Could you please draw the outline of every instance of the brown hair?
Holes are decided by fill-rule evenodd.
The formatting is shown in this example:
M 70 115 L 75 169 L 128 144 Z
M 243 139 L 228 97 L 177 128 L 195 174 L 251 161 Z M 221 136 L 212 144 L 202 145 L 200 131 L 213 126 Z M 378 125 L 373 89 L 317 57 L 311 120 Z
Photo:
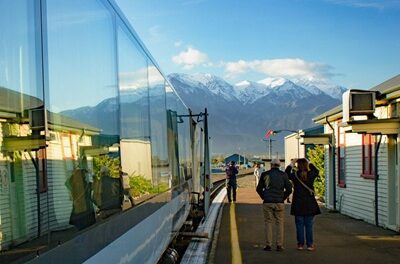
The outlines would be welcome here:
M 307 179 L 307 175 L 310 170 L 309 163 L 307 160 L 308 159 L 300 158 L 302 159 L 298 159 L 297 162 L 299 173 L 303 181 Z

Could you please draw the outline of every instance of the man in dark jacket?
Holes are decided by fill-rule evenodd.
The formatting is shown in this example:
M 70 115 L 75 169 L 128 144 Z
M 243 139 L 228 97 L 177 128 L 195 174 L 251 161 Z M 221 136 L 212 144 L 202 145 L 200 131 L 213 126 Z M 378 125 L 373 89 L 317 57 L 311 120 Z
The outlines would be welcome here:
M 290 182 L 287 174 L 279 169 L 280 165 L 279 159 L 271 159 L 271 170 L 262 173 L 256 189 L 263 202 L 263 208 L 266 236 L 266 245 L 263 250 L 269 251 L 271 250 L 272 242 L 272 221 L 274 220 L 277 229 L 276 246 L 277 251 L 283 251 L 284 216 L 284 201 L 289 196 L 292 191 L 292 185 Z
M 238 173 L 238 169 L 236 168 L 235 163 L 234 161 L 231 161 L 226 169 L 226 184 L 228 200 L 230 202 L 236 202 L 236 192 L 237 186 L 236 177 Z

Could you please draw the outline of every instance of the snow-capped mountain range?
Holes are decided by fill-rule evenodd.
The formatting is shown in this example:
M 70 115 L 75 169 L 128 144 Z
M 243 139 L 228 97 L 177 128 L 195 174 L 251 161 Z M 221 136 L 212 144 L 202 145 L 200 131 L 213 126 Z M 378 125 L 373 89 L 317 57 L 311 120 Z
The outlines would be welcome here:
M 341 95 L 347 89 L 341 86 L 330 85 L 326 83 L 307 80 L 296 80 L 292 81 L 284 78 L 267 78 L 256 82 L 245 80 L 232 85 L 221 78 L 210 74 L 195 74 L 191 75 L 174 73 L 169 75 L 168 78 L 173 81 L 178 80 L 182 83 L 186 83 L 188 91 L 181 91 L 184 92 L 193 92 L 194 89 L 200 89 L 207 90 L 218 96 L 220 96 L 228 100 L 232 100 L 235 98 L 245 104 L 250 104 L 267 95 L 272 92 L 287 93 L 298 98 L 303 98 L 312 95 L 316 95 L 325 94 L 335 99 L 341 99 Z
M 276 130 L 284 129 L 295 130 L 308 128 L 317 125 L 312 122 L 312 118 L 340 104 L 340 96 L 346 89 L 342 87 L 314 81 L 292 80 L 281 78 L 269 78 L 256 82 L 245 80 L 235 84 L 231 84 L 219 77 L 209 74 L 197 74 L 191 75 L 174 73 L 167 77 L 179 96 L 194 113 L 204 112 L 205 107 L 209 114 L 209 130 L 211 138 L 211 153 L 231 154 L 235 152 L 241 152 L 245 154 L 263 154 L 267 153 L 267 147 L 263 139 L 266 131 L 271 129 Z M 102 129 L 105 134 L 115 135 L 117 126 L 113 123 L 118 99 L 114 97 L 106 99 L 97 105 L 68 110 L 60 113 Z M 148 114 L 148 91 L 146 86 L 140 88 L 122 91 L 119 97 L 123 111 L 121 111 L 121 118 L 127 118 L 133 122 Z M 163 83 L 151 88 L 151 104 L 156 105 L 165 103 L 165 91 Z M 274 141 L 273 153 L 283 154 L 283 139 L 286 134 L 282 133 L 274 136 Z M 147 134 L 138 127 L 138 131 L 130 131 L 131 134 Z M 151 118 L 162 117 L 161 111 L 158 116 L 153 114 Z M 162 107 L 154 109 L 162 111 Z M 169 97 L 167 93 L 167 102 Z
M 262 141 L 265 131 L 269 129 L 288 129 L 293 130 L 309 128 L 317 125 L 312 122 L 312 118 L 340 104 L 341 95 L 347 88 L 309 80 L 290 80 L 282 78 L 269 78 L 256 82 L 245 80 L 235 84 L 231 84 L 219 77 L 209 74 L 195 74 L 191 75 L 174 73 L 167 76 L 179 95 L 192 110 L 200 112 L 207 106 L 210 116 L 210 133 L 213 138 L 213 153 L 229 153 L 236 152 L 240 149 L 245 152 L 252 153 L 265 153 L 266 147 Z M 284 135 L 278 135 L 273 139 L 277 140 L 275 149 L 282 153 Z

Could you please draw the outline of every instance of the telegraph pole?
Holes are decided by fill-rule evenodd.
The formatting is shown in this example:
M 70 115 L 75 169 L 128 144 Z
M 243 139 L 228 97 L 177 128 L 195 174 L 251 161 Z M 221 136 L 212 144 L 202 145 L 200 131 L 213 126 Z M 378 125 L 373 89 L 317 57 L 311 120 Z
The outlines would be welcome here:
M 273 139 L 269 138 L 269 154 L 268 158 L 271 159 L 272 151 L 272 140 Z
M 276 141 L 274 140 L 273 140 L 270 138 L 266 139 L 263 139 L 263 141 L 266 141 L 268 145 L 267 148 L 268 146 L 268 158 L 271 159 L 272 157 L 272 141 Z

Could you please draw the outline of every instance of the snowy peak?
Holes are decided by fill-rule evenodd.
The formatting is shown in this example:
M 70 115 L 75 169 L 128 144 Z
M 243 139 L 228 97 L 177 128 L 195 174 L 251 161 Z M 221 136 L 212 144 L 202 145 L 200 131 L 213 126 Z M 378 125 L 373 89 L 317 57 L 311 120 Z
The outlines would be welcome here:
M 324 93 L 328 95 L 333 98 L 341 100 L 342 96 L 342 95 L 347 89 L 344 87 L 336 85 L 332 85 L 327 83 L 323 81 L 313 80 L 309 80 L 302 79 L 298 80 L 293 81 L 298 85 L 303 87 L 307 90 L 313 94 L 319 94 Z
M 268 78 L 255 82 L 248 80 L 244 80 L 232 85 L 221 78 L 211 74 L 205 74 L 199 73 L 190 75 L 188 74 L 179 74 L 175 73 L 168 76 L 169 79 L 180 83 L 182 92 L 187 93 L 191 93 L 196 90 L 200 89 L 229 101 L 238 100 L 245 105 L 254 103 L 255 101 L 268 95 L 279 96 L 288 96 L 288 98 L 296 98 L 300 99 L 315 95 L 326 95 L 336 99 L 341 99 L 342 94 L 346 89 L 340 86 L 330 85 L 322 81 L 308 80 L 293 80 L 293 81 L 283 78 Z
M 267 78 L 257 82 L 243 81 L 238 83 L 234 86 L 237 90 L 237 98 L 245 104 L 250 104 L 265 96 L 272 94 L 275 96 L 287 96 L 290 98 L 295 98 L 293 97 L 302 98 L 307 97 L 311 95 L 307 90 L 297 85 L 291 81 L 287 79 L 283 78 Z
M 263 84 L 269 87 L 273 88 L 275 87 L 284 85 L 287 81 L 288 82 L 290 81 L 284 78 L 274 78 L 268 77 L 268 78 L 258 81 L 258 83 Z
M 238 83 L 234 85 L 236 92 L 235 94 L 239 101 L 243 102 L 245 104 L 250 104 L 262 97 L 267 95 L 270 92 L 269 87 L 263 84 L 246 80 Z
M 187 88 L 192 90 L 199 89 L 205 89 L 210 92 L 214 94 L 222 97 L 228 100 L 236 100 L 235 91 L 233 86 L 222 79 L 216 76 L 209 74 L 195 74 L 191 75 L 185 74 L 179 74 L 175 73 L 170 75 L 167 77 L 171 80 L 172 79 L 177 80 L 184 83 L 188 86 Z

